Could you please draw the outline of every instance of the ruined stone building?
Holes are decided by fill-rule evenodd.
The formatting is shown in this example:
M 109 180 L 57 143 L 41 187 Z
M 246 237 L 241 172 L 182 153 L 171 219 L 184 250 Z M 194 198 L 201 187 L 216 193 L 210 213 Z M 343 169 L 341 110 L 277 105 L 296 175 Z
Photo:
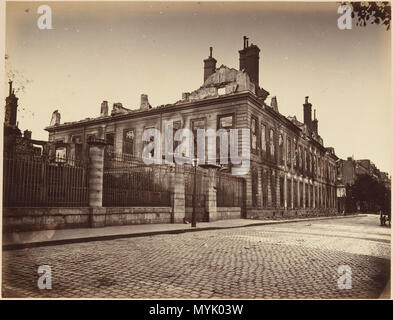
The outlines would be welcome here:
M 303 103 L 303 121 L 280 114 L 276 97 L 272 97 L 270 103 L 266 101 L 270 93 L 262 87 L 259 80 L 259 48 L 244 37 L 243 47 L 239 52 L 239 69 L 223 66 L 218 66 L 210 48 L 210 54 L 204 61 L 204 76 L 202 86 L 191 92 L 183 93 L 181 99 L 174 103 L 153 107 L 149 104 L 147 95 L 142 95 L 139 108 L 126 108 L 120 103 L 114 103 L 111 112 L 107 101 L 103 101 L 100 107 L 100 116 L 73 122 L 61 123 L 59 111 L 54 112 L 50 126 L 45 129 L 49 132 L 49 141 L 56 143 L 74 157 L 85 157 L 87 150 L 87 143 L 90 137 L 105 139 L 108 145 L 107 149 L 119 153 L 140 157 L 145 143 L 141 140 L 144 129 L 155 128 L 162 131 L 165 120 L 172 120 L 175 129 L 186 128 L 194 131 L 198 129 L 218 129 L 245 128 L 250 129 L 251 141 L 251 169 L 244 177 L 246 181 L 246 196 L 247 216 L 279 216 L 285 212 L 294 215 L 315 211 L 336 212 L 336 162 L 338 158 L 334 153 L 334 149 L 325 147 L 323 141 L 318 132 L 318 120 L 312 116 L 312 105 L 308 96 Z
M 4 133 L 4 153 L 8 155 L 18 154 L 20 156 L 42 155 L 43 153 L 48 152 L 48 144 L 44 141 L 32 139 L 32 131 L 25 129 L 22 135 L 17 119 L 18 109 L 18 99 L 12 86 L 12 81 L 9 81 L 9 94 L 6 98 L 5 115 L 3 127 Z

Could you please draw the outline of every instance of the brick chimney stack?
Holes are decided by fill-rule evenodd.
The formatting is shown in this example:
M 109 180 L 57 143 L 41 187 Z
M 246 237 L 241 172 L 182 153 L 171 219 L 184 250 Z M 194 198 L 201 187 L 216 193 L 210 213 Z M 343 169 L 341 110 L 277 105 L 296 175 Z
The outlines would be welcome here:
M 100 116 L 108 116 L 108 101 L 104 101 L 101 103 L 101 107 Z
M 214 73 L 215 73 L 216 67 L 216 63 L 217 63 L 216 59 L 213 58 L 212 55 L 213 48 L 211 46 L 210 49 L 210 54 L 208 58 L 204 60 L 204 83 L 208 77 Z
M 312 121 L 312 131 L 314 131 L 317 135 L 318 133 L 318 120 L 316 118 L 316 111 L 314 108 L 314 119 Z
M 5 114 L 5 119 L 4 123 L 10 126 L 17 126 L 17 117 L 18 99 L 15 95 L 12 86 L 12 81 L 9 81 L 9 95 L 6 99 Z
M 243 49 L 239 51 L 239 69 L 244 70 L 249 76 L 251 81 L 255 84 L 256 88 L 259 88 L 259 54 L 260 50 L 257 45 L 252 44 L 252 42 L 250 46 L 248 42 L 249 38 L 245 36 L 243 38 Z
M 151 104 L 150 106 L 148 99 L 148 95 L 144 94 L 141 94 L 141 98 L 140 109 L 143 110 L 147 110 L 151 108 Z
M 311 131 L 312 127 L 311 125 L 312 120 L 311 116 L 312 104 L 308 102 L 309 97 L 307 95 L 305 98 L 305 102 L 303 105 L 304 120 L 303 122 Z

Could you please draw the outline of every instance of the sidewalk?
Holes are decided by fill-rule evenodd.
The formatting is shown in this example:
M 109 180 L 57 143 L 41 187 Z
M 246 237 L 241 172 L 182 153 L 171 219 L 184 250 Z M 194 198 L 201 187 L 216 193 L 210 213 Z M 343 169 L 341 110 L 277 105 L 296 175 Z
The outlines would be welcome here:
M 49 230 L 26 232 L 16 232 L 3 234 L 3 250 L 9 250 L 26 248 L 44 246 L 95 241 L 109 240 L 134 237 L 151 236 L 161 234 L 176 234 L 188 232 L 225 229 L 286 223 L 302 222 L 318 220 L 348 218 L 357 217 L 367 215 L 350 215 L 346 216 L 320 217 L 309 218 L 266 220 L 236 219 L 215 221 L 216 222 L 198 222 L 196 228 L 192 228 L 190 224 L 151 224 L 137 225 L 117 226 L 98 228 L 84 228 L 56 230 Z

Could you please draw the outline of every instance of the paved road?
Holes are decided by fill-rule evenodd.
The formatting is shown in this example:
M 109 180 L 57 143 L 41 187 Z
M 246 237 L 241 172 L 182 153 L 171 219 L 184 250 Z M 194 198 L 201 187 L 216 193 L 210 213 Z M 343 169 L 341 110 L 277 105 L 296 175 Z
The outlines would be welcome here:
M 377 215 L 342 219 L 336 219 L 275 225 L 247 227 L 226 230 L 194 232 L 175 235 L 164 235 L 63 245 L 8 251 L 3 252 L 3 297 L 91 297 L 114 298 L 287 298 L 377 298 L 390 278 L 390 228 L 380 227 Z M 52 274 L 52 290 L 40 290 L 37 286 L 38 275 L 37 270 L 40 265 L 50 265 Z M 346 270 L 343 275 L 351 277 L 351 289 L 338 289 L 339 265 L 346 265 L 351 268 L 351 276 Z M 344 286 L 350 282 L 342 282 Z

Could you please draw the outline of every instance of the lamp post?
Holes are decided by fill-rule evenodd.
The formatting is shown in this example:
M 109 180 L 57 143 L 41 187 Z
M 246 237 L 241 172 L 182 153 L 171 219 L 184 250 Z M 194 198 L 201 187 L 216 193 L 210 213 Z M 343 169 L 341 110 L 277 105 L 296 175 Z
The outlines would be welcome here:
M 194 175 L 193 192 L 193 205 L 192 216 L 192 220 L 191 227 L 196 227 L 196 183 L 197 165 L 198 159 L 196 158 L 193 159 L 194 169 Z

